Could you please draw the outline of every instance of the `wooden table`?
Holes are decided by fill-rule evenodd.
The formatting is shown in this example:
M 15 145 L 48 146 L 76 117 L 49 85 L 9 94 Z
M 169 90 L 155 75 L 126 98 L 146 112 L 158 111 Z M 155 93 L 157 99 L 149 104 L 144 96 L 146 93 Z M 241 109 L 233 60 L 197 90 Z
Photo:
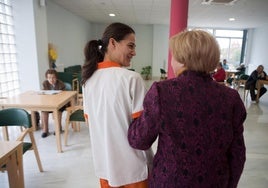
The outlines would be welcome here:
M 61 137 L 60 130 L 59 113 L 59 109 L 61 108 L 70 102 L 73 106 L 75 101 L 77 93 L 76 91 L 63 91 L 57 94 L 50 95 L 38 94 L 38 92 L 34 91 L 29 91 L 27 92 L 26 92 L 10 98 L 0 99 L 0 106 L 3 108 L 21 108 L 32 111 L 31 112 L 32 124 L 35 130 L 36 130 L 36 120 L 35 115 L 34 115 L 36 111 L 52 111 L 53 113 L 56 137 L 57 145 L 58 152 L 62 152 Z
M 8 173 L 9 185 L 10 188 L 24 188 L 24 180 L 23 165 L 23 161 L 22 157 L 23 153 L 22 148 L 22 142 L 18 141 L 0 141 L 0 166 L 6 165 L 6 169 Z
M 258 80 L 256 84 L 257 90 L 256 102 L 258 103 L 259 101 L 260 90 L 263 85 L 268 85 L 268 80 Z

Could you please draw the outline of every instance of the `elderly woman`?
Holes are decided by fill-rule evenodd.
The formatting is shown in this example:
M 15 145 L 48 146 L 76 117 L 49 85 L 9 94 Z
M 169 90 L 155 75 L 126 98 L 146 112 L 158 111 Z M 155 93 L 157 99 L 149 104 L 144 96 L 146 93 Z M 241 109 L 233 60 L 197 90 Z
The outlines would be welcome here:
M 199 30 L 185 31 L 178 34 L 171 38 L 170 42 L 170 46 L 172 54 L 172 65 L 176 78 L 154 83 L 146 95 L 143 105 L 145 110 L 136 113 L 141 115 L 131 123 L 128 133 L 128 139 L 131 146 L 137 149 L 147 150 L 154 142 L 158 137 L 158 147 L 153 162 L 152 172 L 149 178 L 149 188 L 165 188 L 170 187 L 183 188 L 187 187 L 196 188 L 212 187 L 229 188 L 236 187 L 243 169 L 245 160 L 245 149 L 243 133 L 243 123 L 246 117 L 246 111 L 243 103 L 237 91 L 219 84 L 212 79 L 209 73 L 216 68 L 219 61 L 220 52 L 217 42 L 209 33 Z

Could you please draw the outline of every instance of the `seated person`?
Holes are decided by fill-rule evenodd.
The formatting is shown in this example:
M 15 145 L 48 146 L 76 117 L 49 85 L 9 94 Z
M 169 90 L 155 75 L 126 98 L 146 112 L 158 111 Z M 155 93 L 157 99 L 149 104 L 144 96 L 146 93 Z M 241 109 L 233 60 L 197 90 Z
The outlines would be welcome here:
M 245 74 L 245 72 L 246 68 L 244 63 L 243 63 L 239 65 L 240 66 L 235 69 L 239 71 L 234 74 L 239 77 L 240 75 Z
M 227 65 L 227 60 L 225 58 L 223 61 L 223 65 L 222 66 L 224 70 L 228 70 L 229 68 L 228 63 Z
M 43 83 L 43 90 L 65 90 L 65 84 L 61 81 L 57 79 L 57 71 L 53 69 L 50 69 L 46 71 L 45 75 L 46 79 Z M 41 116 L 43 132 L 41 136 L 43 138 L 47 137 L 49 133 L 48 126 L 48 121 L 49 113 L 51 113 L 52 112 L 43 111 L 41 112 Z M 60 111 L 59 115 L 60 127 L 62 131 L 61 120 L 62 112 L 65 108 L 64 106 L 63 108 L 58 111 Z
M 224 82 L 224 81 L 226 77 L 226 73 L 222 66 L 222 65 L 221 61 L 217 66 L 216 68 L 216 72 L 212 74 L 212 77 L 215 81 L 220 82 Z
M 254 101 L 256 100 L 256 93 L 255 95 L 256 84 L 258 80 L 265 80 L 267 79 L 267 75 L 264 71 L 264 69 L 263 65 L 259 65 L 256 70 L 253 71 L 250 75 L 247 81 L 246 80 L 245 89 L 246 89 L 250 90 L 251 100 Z M 267 90 L 263 85 L 260 89 L 259 99 L 263 94 L 265 94 Z

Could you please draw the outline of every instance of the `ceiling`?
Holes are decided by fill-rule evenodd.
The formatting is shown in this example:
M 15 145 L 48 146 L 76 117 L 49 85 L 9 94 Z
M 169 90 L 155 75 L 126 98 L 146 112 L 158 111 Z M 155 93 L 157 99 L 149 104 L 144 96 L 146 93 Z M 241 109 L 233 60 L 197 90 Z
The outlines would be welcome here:
M 51 0 L 75 14 L 80 16 L 93 23 L 101 23 L 122 22 L 129 24 L 169 24 L 170 10 L 170 0 Z M 234 29 L 238 29 L 253 28 L 268 24 L 268 0 L 231 0 L 234 1 L 232 5 L 218 4 L 202 4 L 203 1 L 212 1 L 210 0 L 189 0 L 188 22 L 188 26 L 197 27 L 223 28 Z M 108 13 L 114 13 L 116 17 L 109 17 Z M 227 20 L 231 17 L 235 18 L 236 20 L 231 22 Z M 227 0 L 211 0 L 214 1 L 229 1 Z

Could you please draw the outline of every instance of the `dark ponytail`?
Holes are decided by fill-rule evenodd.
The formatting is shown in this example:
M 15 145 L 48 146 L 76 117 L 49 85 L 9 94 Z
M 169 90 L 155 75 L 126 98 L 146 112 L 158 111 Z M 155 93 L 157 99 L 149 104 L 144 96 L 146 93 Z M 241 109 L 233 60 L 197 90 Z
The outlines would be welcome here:
M 102 48 L 102 45 L 100 40 L 90 40 L 86 45 L 84 49 L 85 62 L 82 69 L 82 81 L 81 79 L 82 86 L 86 81 L 87 79 L 91 77 L 93 73 L 97 70 L 98 64 L 99 62 L 103 61 L 104 55 L 101 48 Z

